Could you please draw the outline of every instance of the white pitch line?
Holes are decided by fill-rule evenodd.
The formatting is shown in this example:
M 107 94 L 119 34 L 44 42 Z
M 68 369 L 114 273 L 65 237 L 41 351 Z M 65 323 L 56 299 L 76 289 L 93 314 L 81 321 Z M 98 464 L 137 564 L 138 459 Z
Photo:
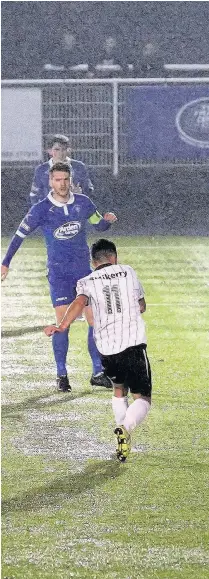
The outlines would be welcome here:
M 207 303 L 194 303 L 196 304 L 190 303 L 192 304 L 186 303 L 176 303 L 176 304 L 169 302 L 171 303 L 146 303 L 147 307 L 151 307 L 154 306 L 159 307 L 163 306 L 168 307 L 186 307 L 184 308 L 190 307 L 194 308 L 201 307 L 209 307 L 209 302 Z
M 163 246 L 164 245 L 155 246 L 149 245 L 151 246 L 139 245 L 138 247 L 128 246 L 121 246 L 117 245 L 117 249 L 129 249 L 137 251 L 139 251 L 139 249 L 157 249 L 162 250 L 166 249 L 170 250 L 175 249 L 185 249 L 196 248 L 194 249 L 202 248 L 206 249 L 206 245 L 202 244 L 203 245 L 190 245 L 189 243 L 189 245 Z
M 198 248 L 202 249 L 206 249 L 209 245 L 209 242 L 208 245 L 202 244 L 194 245 L 196 244 L 175 245 L 177 246 L 169 245 L 171 246 L 166 245 L 166 246 L 161 245 L 157 246 L 149 245 L 140 245 L 135 247 L 133 246 L 123 246 L 117 245 L 117 249 L 120 250 L 124 249 L 136 251 L 138 252 L 140 248 L 141 250 L 146 249 L 150 250 L 154 249 L 159 250 L 167 250 L 177 249 L 175 250 L 184 249 L 189 249 L 193 248 L 198 249 Z M 34 247 L 27 247 L 21 248 L 22 250 L 29 251 L 29 250 L 34 251 L 34 249 L 37 253 L 37 246 L 32 246 Z M 6 251 L 8 246 L 4 247 L 2 247 L 2 252 Z M 40 248 L 41 253 L 42 252 L 42 248 Z

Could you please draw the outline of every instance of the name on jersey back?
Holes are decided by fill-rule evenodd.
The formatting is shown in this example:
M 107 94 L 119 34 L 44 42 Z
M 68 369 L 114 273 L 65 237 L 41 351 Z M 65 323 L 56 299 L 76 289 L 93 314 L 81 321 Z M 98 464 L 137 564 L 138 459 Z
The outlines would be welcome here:
M 105 279 L 109 280 L 120 277 L 126 278 L 127 276 L 127 272 L 125 271 L 121 272 L 120 270 L 120 272 L 109 274 L 106 273 L 98 276 L 96 277 L 93 276 L 88 279 L 95 281 L 93 280 L 101 279 Z

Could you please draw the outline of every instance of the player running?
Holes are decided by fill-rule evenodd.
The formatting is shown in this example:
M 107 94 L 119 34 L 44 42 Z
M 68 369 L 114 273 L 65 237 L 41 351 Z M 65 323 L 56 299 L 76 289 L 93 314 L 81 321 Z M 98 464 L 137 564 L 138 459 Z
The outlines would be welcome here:
M 92 322 L 94 326 L 94 334 L 97 347 L 101 355 L 102 363 L 107 373 L 112 379 L 114 388 L 112 402 L 112 406 L 116 424 L 115 433 L 117 437 L 117 456 L 120 461 L 125 461 L 130 451 L 131 445 L 130 432 L 144 420 L 150 408 L 151 402 L 151 373 L 149 361 L 146 352 L 146 344 L 145 325 L 141 315 L 146 309 L 143 289 L 134 270 L 130 266 L 117 264 L 117 253 L 115 244 L 106 239 L 100 239 L 92 245 L 91 252 L 93 266 L 96 270 L 77 282 L 77 297 L 69 307 L 61 323 L 56 326 L 52 325 L 48 326 L 44 330 L 47 336 L 55 335 L 60 332 L 64 332 L 86 306 L 90 304 L 92 313 Z M 132 394 L 134 402 L 128 406 L 127 394 L 129 389 Z
M 72 178 L 74 186 L 81 189 L 78 192 L 88 195 L 94 191 L 93 185 L 90 179 L 85 165 L 83 162 L 73 159 L 69 156 L 70 152 L 69 145 L 69 140 L 67 136 L 59 134 L 56 134 L 48 141 L 48 153 L 50 157 L 49 161 L 41 164 L 36 167 L 30 194 L 31 206 L 44 199 L 48 194 L 50 190 L 49 176 L 49 172 L 53 165 L 58 162 L 65 162 L 72 166 Z
M 57 325 L 60 323 L 69 305 L 76 296 L 76 286 L 78 279 L 91 273 L 89 250 L 86 239 L 86 225 L 88 221 L 98 231 L 106 231 L 117 218 L 113 213 L 106 213 L 103 218 L 98 212 L 93 202 L 86 195 L 71 193 L 71 169 L 68 164 L 59 162 L 50 168 L 50 184 L 52 189 L 45 199 L 32 207 L 19 226 L 10 244 L 2 263 L 2 279 L 6 278 L 11 260 L 25 238 L 33 231 L 40 227 L 44 236 L 48 255 L 48 278 L 52 302 L 55 309 Z M 62 334 L 54 334 L 53 339 L 53 347 L 57 370 L 57 387 L 63 391 L 71 391 L 66 368 L 66 360 L 68 349 L 68 329 Z M 92 327 L 89 327 L 88 336 L 88 347 L 93 365 L 93 373 L 90 381 L 92 385 L 112 387 L 111 381 L 105 373 L 101 363 L 101 359 L 94 341 Z

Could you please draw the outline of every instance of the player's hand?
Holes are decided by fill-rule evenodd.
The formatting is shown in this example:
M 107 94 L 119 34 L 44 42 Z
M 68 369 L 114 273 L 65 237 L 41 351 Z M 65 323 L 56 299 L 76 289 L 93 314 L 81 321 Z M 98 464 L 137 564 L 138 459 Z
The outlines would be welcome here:
M 46 326 L 44 329 L 44 334 L 45 332 L 46 336 L 50 337 L 51 336 L 56 332 L 58 331 L 58 328 L 54 325 L 48 325 L 50 326 Z
M 5 279 L 8 273 L 9 269 L 10 268 L 4 265 L 1 265 L 1 281 L 3 282 Z
M 82 189 L 79 183 L 76 185 L 75 186 L 72 182 L 72 186 L 71 188 L 73 193 L 82 194 Z
M 108 212 L 104 214 L 103 218 L 107 221 L 113 223 L 117 221 L 117 218 L 115 214 L 111 212 Z

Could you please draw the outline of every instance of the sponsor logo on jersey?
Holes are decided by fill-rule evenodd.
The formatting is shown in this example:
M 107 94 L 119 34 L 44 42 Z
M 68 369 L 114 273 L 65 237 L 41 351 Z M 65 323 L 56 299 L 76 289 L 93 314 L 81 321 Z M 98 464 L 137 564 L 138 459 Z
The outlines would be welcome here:
M 72 221 L 64 224 L 59 227 L 55 230 L 53 234 L 56 239 L 63 240 L 67 240 L 72 238 L 78 234 L 81 228 L 81 223 L 80 223 L 76 221 Z
M 81 207 L 78 205 L 74 205 L 74 212 L 78 213 L 77 214 L 78 216 L 81 210 Z

